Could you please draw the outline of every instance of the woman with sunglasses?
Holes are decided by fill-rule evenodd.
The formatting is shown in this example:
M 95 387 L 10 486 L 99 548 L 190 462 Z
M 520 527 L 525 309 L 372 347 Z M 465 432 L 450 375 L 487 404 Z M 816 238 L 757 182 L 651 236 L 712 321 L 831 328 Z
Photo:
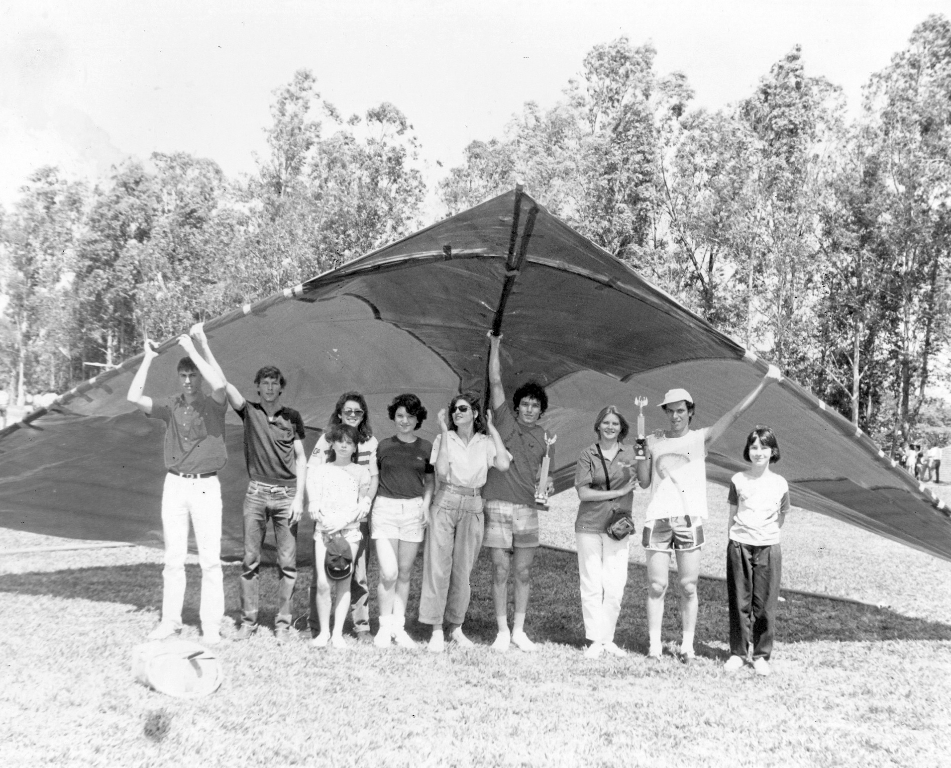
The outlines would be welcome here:
M 474 645 L 461 631 L 470 600 L 470 575 L 482 543 L 484 532 L 483 502 L 481 491 L 490 467 L 506 472 L 510 465 L 510 458 L 488 411 L 485 422 L 478 407 L 480 399 L 468 393 L 452 398 L 448 410 L 442 409 L 437 416 L 441 430 L 433 445 L 431 461 L 436 470 L 436 490 L 430 510 L 424 556 L 424 568 L 419 614 L 419 622 L 433 626 L 429 650 L 437 654 L 445 649 L 444 624 L 448 624 L 450 640 L 465 649 Z
M 360 441 L 357 447 L 356 463 L 367 468 L 371 477 L 369 497 L 372 501 L 376 494 L 379 480 L 377 458 L 378 440 L 373 436 L 369 421 L 367 403 L 362 393 L 351 391 L 340 396 L 329 420 L 328 429 L 336 425 L 343 424 L 356 428 Z M 351 602 L 351 618 L 357 641 L 372 642 L 370 632 L 368 598 L 369 593 L 367 575 L 370 532 L 370 520 L 368 516 L 360 524 L 361 539 L 354 565 L 350 596 Z M 326 462 L 331 446 L 324 432 L 318 440 L 308 461 L 308 471 Z M 308 621 L 313 637 L 319 633 L 316 602 L 317 592 L 316 570 L 309 597 L 310 613 Z

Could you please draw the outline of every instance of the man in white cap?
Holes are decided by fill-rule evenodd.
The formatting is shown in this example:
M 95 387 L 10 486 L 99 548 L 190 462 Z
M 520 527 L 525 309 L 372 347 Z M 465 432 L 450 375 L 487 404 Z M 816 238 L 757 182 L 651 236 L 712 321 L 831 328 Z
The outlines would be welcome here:
M 645 549 L 648 580 L 647 613 L 650 657 L 658 659 L 662 655 L 661 632 L 671 550 L 676 556 L 681 592 L 682 641 L 679 654 L 682 661 L 689 663 L 694 657 L 694 637 L 698 608 L 697 587 L 700 563 L 700 549 L 704 542 L 702 522 L 707 515 L 705 459 L 707 450 L 756 400 L 768 385 L 782 379 L 778 368 L 770 366 L 764 378 L 750 394 L 709 428 L 689 429 L 695 408 L 694 400 L 687 390 L 679 388 L 669 390 L 660 404 L 668 419 L 668 430 L 647 437 L 646 460 L 637 462 L 636 473 L 641 488 L 651 488 L 642 543 Z

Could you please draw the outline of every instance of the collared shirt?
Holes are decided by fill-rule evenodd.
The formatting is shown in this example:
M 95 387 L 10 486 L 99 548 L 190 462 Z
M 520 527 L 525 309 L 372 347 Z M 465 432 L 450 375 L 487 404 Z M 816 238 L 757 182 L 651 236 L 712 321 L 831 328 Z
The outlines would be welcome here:
M 539 469 L 546 452 L 546 430 L 538 424 L 528 426 L 517 421 L 508 403 L 504 403 L 498 408 L 493 409 L 495 424 L 505 446 L 512 458 L 509 470 L 502 472 L 494 468 L 489 469 L 483 495 L 486 499 L 506 501 L 511 503 L 534 506 L 535 492 Z M 553 448 L 549 454 L 553 459 L 554 453 Z
M 707 517 L 706 476 L 705 464 L 706 450 L 705 442 L 708 429 L 689 430 L 681 437 L 669 438 L 662 434 L 647 436 L 647 443 L 652 459 L 650 498 L 646 512 L 646 520 L 688 516 L 702 518 Z
M 496 454 L 496 447 L 493 440 L 484 434 L 474 433 L 467 444 L 454 429 L 447 432 L 438 434 L 433 445 L 430 463 L 436 466 L 440 446 L 444 434 L 448 436 L 447 446 L 450 468 L 449 478 L 439 477 L 440 482 L 469 488 L 478 489 L 485 485 L 488 469 L 494 462 Z
M 574 484 L 576 488 L 589 487 L 599 490 L 609 490 L 604 471 L 605 465 L 608 471 L 607 476 L 611 489 L 617 489 L 626 484 L 631 480 L 636 462 L 634 447 L 620 444 L 614 457 L 602 464 L 597 442 L 583 450 L 576 465 Z M 633 491 L 622 497 L 597 501 L 580 501 L 575 527 L 575 533 L 604 533 L 613 508 L 617 507 L 628 512 L 632 512 Z
M 149 417 L 163 420 L 167 424 L 164 445 L 164 461 L 167 469 L 186 474 L 201 474 L 221 470 L 227 462 L 227 452 L 225 444 L 225 416 L 227 408 L 227 402 L 220 403 L 200 392 L 193 403 L 188 403 L 183 395 L 154 401 Z
M 270 485 L 278 485 L 293 488 L 297 485 L 295 442 L 305 438 L 304 425 L 300 415 L 296 410 L 282 406 L 270 417 L 261 403 L 246 400 L 244 406 L 237 413 L 244 423 L 244 451 L 248 472 L 251 480 Z

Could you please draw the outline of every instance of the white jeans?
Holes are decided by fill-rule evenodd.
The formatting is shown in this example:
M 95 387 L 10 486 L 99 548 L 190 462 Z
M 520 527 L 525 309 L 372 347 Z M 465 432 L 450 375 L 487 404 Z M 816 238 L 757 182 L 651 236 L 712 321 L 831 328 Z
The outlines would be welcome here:
M 220 558 L 222 509 L 220 484 L 217 476 L 199 479 L 189 479 L 168 473 L 165 480 L 162 501 L 162 517 L 165 552 L 163 575 L 164 589 L 163 595 L 162 622 L 180 627 L 186 583 L 185 570 L 190 516 L 194 531 L 202 573 L 201 586 L 200 616 L 203 632 L 218 633 L 224 613 L 223 575 Z
M 590 641 L 605 644 L 613 641 L 628 571 L 630 536 L 621 541 L 616 541 L 604 533 L 576 533 L 580 580 L 580 590 L 586 638 Z

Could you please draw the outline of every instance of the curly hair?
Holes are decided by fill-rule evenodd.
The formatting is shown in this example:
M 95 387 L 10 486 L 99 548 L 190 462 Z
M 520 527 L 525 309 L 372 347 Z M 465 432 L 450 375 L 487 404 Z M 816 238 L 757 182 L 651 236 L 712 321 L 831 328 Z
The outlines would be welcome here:
M 395 397 L 387 409 L 388 415 L 391 420 L 395 420 L 397 410 L 401 407 L 405 408 L 408 415 L 416 418 L 417 422 L 415 428 L 418 429 L 424 422 L 428 414 L 427 410 L 417 395 L 409 393 L 405 393 Z
M 523 398 L 532 398 L 539 402 L 541 415 L 548 409 L 548 399 L 546 391 L 544 387 L 536 381 L 532 380 L 525 383 L 515 390 L 513 397 L 513 405 L 516 410 Z

